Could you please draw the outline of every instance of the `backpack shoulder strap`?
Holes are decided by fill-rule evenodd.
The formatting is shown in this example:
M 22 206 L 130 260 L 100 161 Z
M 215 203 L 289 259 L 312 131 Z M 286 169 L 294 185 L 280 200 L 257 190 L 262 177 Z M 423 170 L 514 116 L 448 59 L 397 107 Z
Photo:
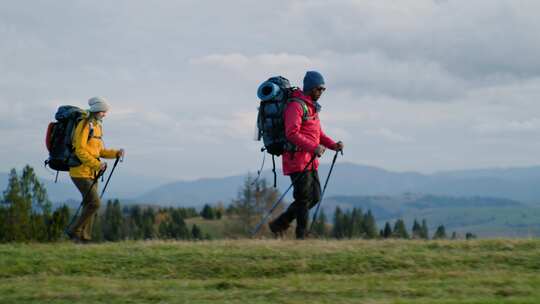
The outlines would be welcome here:
M 94 126 L 93 122 L 88 119 L 89 129 L 89 134 L 88 139 L 92 138 L 94 134 Z
M 303 114 L 302 119 L 304 121 L 310 120 L 309 112 L 307 104 L 302 99 L 298 98 L 291 98 L 287 101 L 290 102 L 298 102 L 301 106 L 303 110 Z
M 89 131 L 87 140 L 91 139 L 93 137 L 94 131 L 94 126 L 89 117 L 82 117 L 77 121 L 77 125 L 80 123 L 84 124 L 83 125 L 81 132 L 82 134 L 82 131 L 85 127 L 87 124 L 89 127 Z M 74 133 L 75 129 L 75 127 L 73 130 Z

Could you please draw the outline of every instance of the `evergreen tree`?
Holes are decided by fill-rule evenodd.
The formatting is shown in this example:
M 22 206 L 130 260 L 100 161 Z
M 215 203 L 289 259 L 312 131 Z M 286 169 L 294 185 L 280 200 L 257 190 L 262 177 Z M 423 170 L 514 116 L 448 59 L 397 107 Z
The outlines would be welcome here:
M 427 222 L 424 218 L 422 221 L 421 230 L 420 238 L 428 240 L 429 238 L 429 232 L 427 224 Z
M 392 236 L 396 238 L 400 238 L 407 239 L 409 238 L 409 234 L 408 233 L 404 222 L 402 219 L 398 219 L 395 223 Z
M 2 242 L 6 241 L 6 232 L 7 214 L 7 210 L 3 205 L 3 200 L 0 200 L 0 242 Z
M 19 178 L 15 169 L 11 169 L 8 179 L 8 184 L 7 188 L 4 192 L 2 203 L 3 207 L 3 225 L 2 229 L 3 237 L 2 241 L 6 242 L 13 241 L 24 241 L 29 239 L 30 231 L 30 220 L 29 216 L 30 208 L 29 203 L 24 201 L 21 195 L 21 188 Z
M 152 208 L 148 208 L 144 211 L 143 216 L 143 220 L 141 230 L 142 228 L 143 238 L 146 239 L 152 239 L 154 238 L 156 233 L 154 225 L 155 221 L 155 214 L 153 209 Z
M 185 219 L 187 219 L 197 217 L 200 215 L 194 207 L 189 207 L 191 208 L 177 208 L 178 211 L 181 212 L 182 217 Z
M 352 215 L 350 210 L 347 211 L 343 213 L 342 222 L 343 233 L 345 238 L 349 238 L 349 240 L 352 236 Z
M 33 168 L 27 165 L 23 170 L 20 178 L 14 168 L 10 171 L 7 188 L 4 192 L 2 203 L 2 232 L 0 241 L 15 241 L 19 242 L 32 240 L 41 241 L 46 241 L 50 238 L 48 232 L 51 219 L 51 204 L 48 199 L 45 187 L 40 182 L 34 172 Z
M 354 208 L 352 212 L 351 219 L 351 237 L 354 238 L 360 238 L 364 236 L 365 235 L 364 224 L 364 216 L 361 209 L 358 209 Z
M 109 200 L 107 203 L 106 209 L 104 214 L 103 231 L 104 239 L 108 241 L 118 241 L 123 238 L 122 233 L 123 218 L 120 203 L 117 199 L 113 201 Z
M 332 233 L 332 236 L 337 239 L 341 239 L 345 237 L 344 220 L 344 215 L 339 206 L 336 206 L 336 208 L 334 214 L 334 221 Z
M 420 225 L 416 219 L 414 219 L 412 230 L 412 238 L 414 239 L 418 239 L 422 238 L 422 229 Z
M 103 242 L 104 240 L 104 229 L 103 224 L 104 218 L 103 214 L 100 215 L 99 213 L 95 215 L 95 217 L 92 229 L 92 241 L 97 242 Z
M 201 214 L 201 217 L 208 220 L 212 220 L 216 218 L 213 208 L 208 204 L 205 204 L 200 214 Z
M 184 220 L 183 215 L 184 215 L 181 209 L 171 209 L 167 213 L 166 219 L 160 223 L 159 230 L 160 238 L 167 239 L 191 239 L 191 233 L 188 228 Z
M 313 230 L 318 237 L 325 237 L 327 234 L 326 229 L 326 225 L 327 219 L 323 209 L 321 208 L 317 219 L 313 225 Z
M 377 237 L 377 232 L 378 230 L 374 216 L 372 214 L 371 210 L 367 210 L 369 211 L 365 214 L 363 222 L 364 226 L 365 236 L 368 239 L 372 239 Z
M 470 232 L 467 232 L 466 235 L 466 240 L 475 239 L 478 237 L 474 234 Z
M 109 199 L 106 204 L 106 207 L 102 217 L 102 221 L 101 224 L 102 228 L 102 232 L 104 240 L 110 241 L 111 239 L 112 222 L 113 210 L 112 212 L 113 206 L 113 202 Z
M 190 237 L 190 233 L 186 224 L 183 216 L 181 210 L 177 209 L 175 209 L 171 214 L 171 234 L 172 238 L 177 239 L 189 239 Z
M 48 241 L 48 225 L 50 221 L 50 214 L 39 214 L 32 211 L 30 215 L 31 229 L 30 239 L 42 242 Z
M 191 231 L 191 235 L 192 239 L 197 240 L 201 240 L 203 239 L 203 235 L 201 230 L 200 229 L 197 225 L 193 224 Z
M 383 233 L 383 237 L 385 238 L 389 238 L 392 237 L 392 229 L 388 221 L 387 223 L 386 221 Z
M 23 197 L 27 200 L 31 202 L 32 209 L 45 214 L 51 214 L 51 203 L 48 199 L 47 193 L 45 188 L 36 175 L 33 168 L 27 165 L 23 169 L 22 173 L 21 184 L 21 190 Z
M 143 227 L 143 216 L 142 211 L 140 206 L 136 205 L 128 209 L 129 217 L 125 222 L 128 224 L 126 233 L 128 237 L 128 239 L 132 239 L 137 240 L 143 239 L 144 235 L 142 225 Z
M 162 221 L 159 223 L 158 230 L 158 235 L 160 239 L 168 239 L 170 238 L 169 227 L 169 222 L 167 221 Z
M 49 241 L 54 241 L 58 240 L 62 237 L 65 227 L 69 224 L 70 214 L 69 207 L 65 205 L 55 210 L 52 215 L 48 225 L 48 230 L 47 232 Z
M 444 225 L 439 225 L 441 226 L 438 226 L 435 233 L 433 237 L 433 239 L 445 239 L 447 238 Z

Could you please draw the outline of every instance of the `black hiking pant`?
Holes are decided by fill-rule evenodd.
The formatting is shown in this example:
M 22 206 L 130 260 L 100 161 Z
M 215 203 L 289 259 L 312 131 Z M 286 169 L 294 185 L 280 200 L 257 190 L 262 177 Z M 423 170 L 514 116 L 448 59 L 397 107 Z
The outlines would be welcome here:
M 309 170 L 304 173 L 300 172 L 294 173 L 290 175 L 294 190 L 293 192 L 294 202 L 290 204 L 286 211 L 279 216 L 276 222 L 283 230 L 286 230 L 292 221 L 296 218 L 296 239 L 303 239 L 305 236 L 308 220 L 309 210 L 315 206 L 319 201 L 321 197 L 321 186 L 317 170 Z

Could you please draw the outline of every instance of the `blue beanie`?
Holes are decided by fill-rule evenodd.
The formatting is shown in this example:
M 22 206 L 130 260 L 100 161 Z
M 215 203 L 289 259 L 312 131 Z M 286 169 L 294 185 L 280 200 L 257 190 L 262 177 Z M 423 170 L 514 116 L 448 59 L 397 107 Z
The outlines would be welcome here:
M 303 90 L 304 92 L 308 92 L 314 88 L 320 86 L 324 86 L 325 82 L 323 77 L 319 72 L 315 71 L 307 71 L 303 80 Z

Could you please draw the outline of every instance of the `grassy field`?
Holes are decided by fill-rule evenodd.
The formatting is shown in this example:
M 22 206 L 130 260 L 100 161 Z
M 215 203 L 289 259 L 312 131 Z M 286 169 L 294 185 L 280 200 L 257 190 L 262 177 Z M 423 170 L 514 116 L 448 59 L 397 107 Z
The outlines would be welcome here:
M 241 240 L 236 241 L 180 242 L 127 242 L 90 245 L 77 245 L 69 243 L 45 244 L 12 244 L 0 245 L 0 303 L 7 303 L 540 303 L 540 240 L 417 241 L 317 241 Z

